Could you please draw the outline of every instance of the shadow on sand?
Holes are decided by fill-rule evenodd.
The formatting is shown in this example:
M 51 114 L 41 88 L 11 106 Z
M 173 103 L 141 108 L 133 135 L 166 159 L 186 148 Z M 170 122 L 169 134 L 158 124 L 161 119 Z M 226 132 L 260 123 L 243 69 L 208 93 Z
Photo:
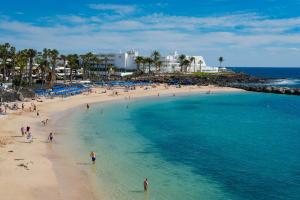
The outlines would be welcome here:
M 75 164 L 80 165 L 92 165 L 92 163 L 89 163 L 85 162 L 87 163 L 83 162 L 78 162 Z

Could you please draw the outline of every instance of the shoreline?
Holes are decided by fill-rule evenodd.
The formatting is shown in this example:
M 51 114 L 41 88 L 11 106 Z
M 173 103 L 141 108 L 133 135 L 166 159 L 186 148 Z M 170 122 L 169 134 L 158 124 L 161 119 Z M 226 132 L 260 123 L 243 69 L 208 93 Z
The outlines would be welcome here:
M 63 117 L 63 113 L 88 103 L 89 104 L 118 101 L 128 98 L 135 99 L 146 98 L 158 96 L 171 96 L 174 94 L 180 95 L 199 94 L 209 91 L 213 93 L 242 92 L 245 91 L 240 89 L 209 86 L 185 86 L 181 88 L 171 87 L 167 89 L 161 86 L 147 90 L 140 88 L 127 92 L 122 89 L 114 89 L 120 94 L 117 96 L 112 96 L 112 90 L 105 93 L 100 93 L 104 88 L 94 88 L 94 93 L 88 95 L 83 94 L 62 99 L 58 97 L 54 99 L 43 99 L 44 102 L 36 102 L 38 109 L 41 113 L 41 117 L 37 118 L 33 112 L 23 112 L 22 114 L 12 113 L 4 117 L 0 118 L 0 123 L 6 125 L 0 127 L 0 137 L 6 137 L 9 143 L 0 149 L 1 156 L 0 159 L 1 171 L 0 192 L 5 199 L 12 199 L 16 200 L 21 199 L 58 199 L 101 199 L 101 194 L 96 193 L 94 189 L 91 185 L 89 177 L 82 171 L 78 171 L 80 167 L 75 167 L 70 162 L 69 155 L 65 155 L 65 152 L 59 152 L 59 145 L 63 145 L 65 141 L 57 141 L 59 144 L 50 144 L 46 142 L 47 137 L 50 132 L 56 129 L 55 124 L 55 115 Z M 34 142 L 30 144 L 24 142 L 25 138 L 20 136 L 20 127 L 28 125 L 31 126 L 34 139 Z M 49 126 L 43 127 L 40 122 L 46 118 L 50 118 L 50 122 Z M 29 167 L 27 168 L 19 165 L 24 164 Z M 28 106 L 31 102 L 26 103 Z M 12 150 L 14 152 L 7 152 Z

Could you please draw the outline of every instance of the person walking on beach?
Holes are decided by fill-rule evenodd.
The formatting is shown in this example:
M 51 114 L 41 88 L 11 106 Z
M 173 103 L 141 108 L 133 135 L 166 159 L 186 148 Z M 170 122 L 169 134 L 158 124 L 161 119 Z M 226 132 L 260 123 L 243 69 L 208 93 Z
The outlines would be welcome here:
M 37 116 L 38 118 L 40 114 L 39 113 L 39 109 L 36 114 L 37 114 Z
M 27 139 L 29 143 L 33 142 L 33 138 L 30 131 L 29 133 L 28 131 L 27 135 Z
M 54 137 L 53 138 L 53 133 L 51 131 L 48 137 L 48 139 L 51 143 L 53 141 Z
M 28 125 L 26 128 L 26 129 L 27 134 L 30 130 L 30 127 Z
M 92 158 L 92 163 L 95 164 L 96 158 L 96 154 L 93 150 L 90 154 L 91 160 Z
M 24 136 L 26 131 L 25 132 L 25 127 L 23 125 L 21 128 L 21 132 L 22 136 Z
M 144 187 L 144 191 L 145 193 L 148 189 L 148 182 L 147 177 L 144 181 L 144 185 L 143 183 Z

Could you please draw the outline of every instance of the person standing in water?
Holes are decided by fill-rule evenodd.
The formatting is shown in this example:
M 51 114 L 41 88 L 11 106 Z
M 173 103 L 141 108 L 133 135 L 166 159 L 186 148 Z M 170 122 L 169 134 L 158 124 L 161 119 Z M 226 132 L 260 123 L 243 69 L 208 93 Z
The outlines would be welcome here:
M 148 189 L 148 182 L 147 177 L 144 181 L 144 185 L 143 183 L 144 187 L 144 188 L 145 193 Z
M 87 107 L 88 110 L 90 107 L 88 103 L 86 107 Z
M 96 154 L 93 150 L 90 154 L 90 156 L 92 160 L 93 164 L 95 164 L 96 158 Z
M 52 142 L 54 137 L 53 138 L 53 133 L 51 131 L 48 137 L 48 139 L 51 143 Z

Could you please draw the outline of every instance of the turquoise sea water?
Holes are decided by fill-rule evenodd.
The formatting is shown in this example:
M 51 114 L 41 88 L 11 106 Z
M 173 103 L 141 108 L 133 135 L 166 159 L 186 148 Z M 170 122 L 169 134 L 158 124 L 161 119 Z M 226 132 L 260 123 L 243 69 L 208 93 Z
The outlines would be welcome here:
M 200 95 L 188 96 L 166 97 L 118 102 L 109 104 L 102 104 L 92 105 L 90 111 L 77 112 L 70 118 L 74 131 L 73 135 L 78 136 L 78 141 L 74 144 L 79 152 L 85 152 L 77 156 L 84 162 L 89 162 L 87 155 L 92 150 L 97 152 L 97 166 L 87 166 L 87 170 L 96 177 L 103 199 L 117 200 L 130 199 L 188 200 L 209 199 L 247 199 L 251 200 L 300 199 L 300 97 L 268 94 L 243 93 Z M 143 181 L 146 176 L 149 180 L 149 189 L 148 193 L 143 193 Z

